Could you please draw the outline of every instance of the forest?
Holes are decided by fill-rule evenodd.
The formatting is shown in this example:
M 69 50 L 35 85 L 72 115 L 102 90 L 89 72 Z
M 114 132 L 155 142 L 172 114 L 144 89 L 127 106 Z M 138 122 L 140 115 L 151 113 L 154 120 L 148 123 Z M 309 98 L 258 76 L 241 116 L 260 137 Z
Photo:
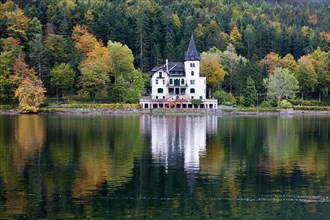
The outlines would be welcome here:
M 136 103 L 142 95 L 148 95 L 151 70 L 154 66 L 164 63 L 165 59 L 181 62 L 191 36 L 194 36 L 197 48 L 201 53 L 201 72 L 206 76 L 209 95 L 218 99 L 220 103 L 253 106 L 261 104 L 277 105 L 282 98 L 292 98 L 297 94 L 299 99 L 315 100 L 325 103 L 329 102 L 330 67 L 330 6 L 328 1 L 308 1 L 194 0 L 190 1 L 176 0 L 16 0 L 6 1 L 2 0 L 0 6 L 0 104 L 25 103 L 28 111 L 36 111 L 29 103 L 40 103 L 54 98 L 89 99 L 94 102 L 100 100 L 115 103 Z M 282 77 L 286 78 L 291 90 L 279 92 L 275 82 Z

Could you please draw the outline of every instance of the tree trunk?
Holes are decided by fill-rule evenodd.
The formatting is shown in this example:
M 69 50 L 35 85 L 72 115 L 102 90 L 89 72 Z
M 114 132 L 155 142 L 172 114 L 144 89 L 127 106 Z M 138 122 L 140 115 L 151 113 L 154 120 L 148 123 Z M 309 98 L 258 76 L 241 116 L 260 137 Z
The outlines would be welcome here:
M 140 68 L 142 72 L 143 70 L 143 37 L 141 32 L 140 37 L 140 52 L 139 56 L 140 60 Z
M 57 105 L 59 103 L 58 96 L 58 89 L 56 87 L 56 95 Z
M 232 79 L 233 75 L 232 77 L 233 73 L 232 70 L 233 72 L 232 61 L 230 65 L 231 66 L 230 69 L 230 86 L 229 93 L 232 93 Z
M 92 100 L 92 103 L 95 104 L 95 99 L 96 95 L 93 91 L 92 93 L 91 91 L 90 96 Z

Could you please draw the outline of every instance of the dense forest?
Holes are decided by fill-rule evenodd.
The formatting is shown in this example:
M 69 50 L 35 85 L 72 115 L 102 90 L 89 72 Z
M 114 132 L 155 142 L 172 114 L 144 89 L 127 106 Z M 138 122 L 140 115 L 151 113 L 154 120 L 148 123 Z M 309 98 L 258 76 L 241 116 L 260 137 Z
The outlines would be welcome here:
M 0 8 L 0 103 L 11 103 L 31 98 L 24 95 L 32 91 L 35 101 L 44 94 L 48 97 L 71 96 L 97 98 L 103 98 L 113 102 L 136 102 L 142 94 L 147 94 L 150 71 L 155 65 L 163 64 L 165 59 L 181 61 L 192 34 L 195 39 L 197 48 L 202 54 L 202 65 L 206 58 L 215 57 L 220 76 L 213 79 L 207 73 L 207 68 L 202 69 L 208 78 L 208 86 L 219 101 L 250 105 L 254 105 L 264 99 L 269 85 L 264 79 L 270 77 L 276 72 L 289 72 L 299 83 L 299 98 L 308 99 L 329 100 L 330 75 L 329 71 L 330 21 L 330 7 L 328 1 L 262 1 L 242 0 L 238 1 L 220 0 L 111 0 L 21 0 L 5 1 L 1 0 Z

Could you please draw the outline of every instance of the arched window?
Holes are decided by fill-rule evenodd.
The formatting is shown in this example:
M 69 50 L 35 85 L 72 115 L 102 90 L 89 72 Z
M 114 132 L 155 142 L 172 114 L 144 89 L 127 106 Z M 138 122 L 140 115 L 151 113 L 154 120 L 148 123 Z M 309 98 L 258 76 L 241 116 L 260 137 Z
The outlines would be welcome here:
M 191 88 L 190 91 L 191 94 L 195 93 L 195 89 L 193 88 Z
M 158 88 L 158 93 L 163 93 L 163 88 Z

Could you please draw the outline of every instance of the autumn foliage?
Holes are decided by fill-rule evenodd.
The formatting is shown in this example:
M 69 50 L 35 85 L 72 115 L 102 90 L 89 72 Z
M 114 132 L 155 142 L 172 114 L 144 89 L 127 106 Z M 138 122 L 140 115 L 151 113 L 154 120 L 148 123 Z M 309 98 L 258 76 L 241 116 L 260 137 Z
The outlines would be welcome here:
M 46 91 L 43 86 L 42 82 L 41 81 L 37 79 L 25 78 L 15 92 L 15 97 L 17 97 L 19 101 L 19 107 L 20 107 L 19 111 L 22 113 L 35 113 L 39 110 L 39 106 L 42 104 L 45 97 L 44 95 Z

